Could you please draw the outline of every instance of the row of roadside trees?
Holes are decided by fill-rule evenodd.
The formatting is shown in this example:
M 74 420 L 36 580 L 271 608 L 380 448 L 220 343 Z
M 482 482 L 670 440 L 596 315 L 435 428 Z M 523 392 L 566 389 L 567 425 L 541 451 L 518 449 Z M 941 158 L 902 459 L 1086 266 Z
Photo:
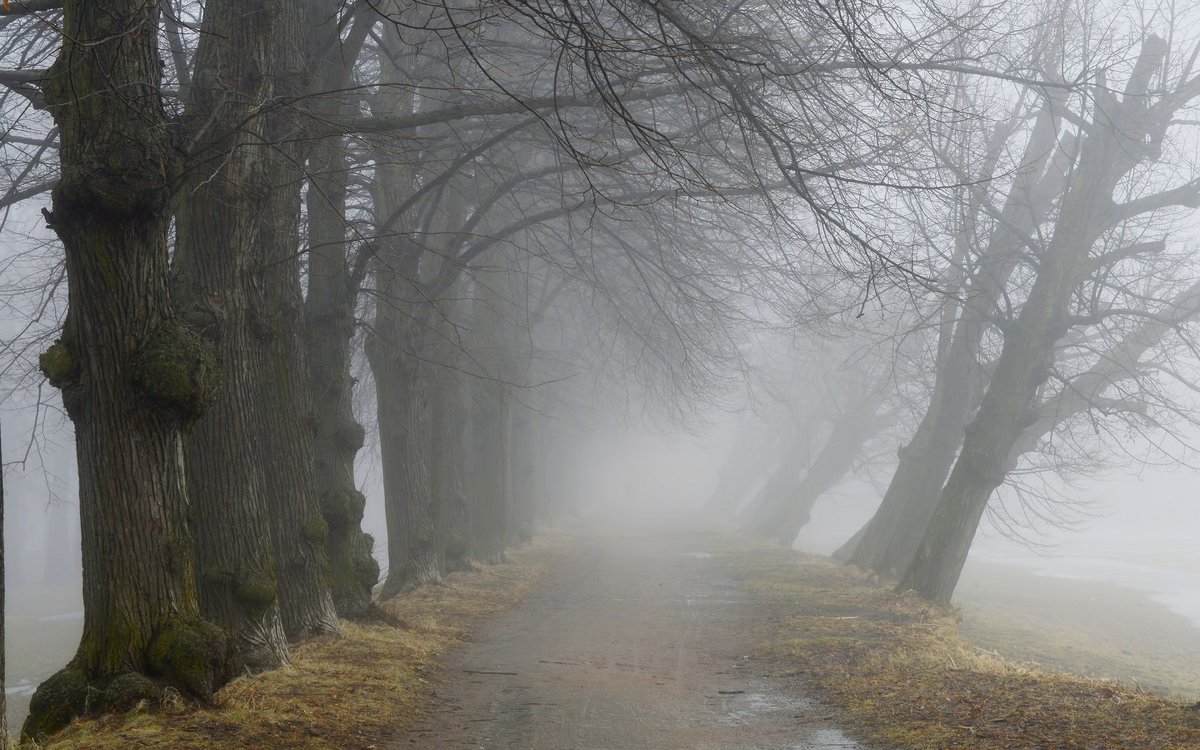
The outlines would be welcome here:
M 1027 81 L 1043 76 L 990 51 L 991 17 L 976 8 L 961 16 L 852 4 L 623 2 L 326 2 L 322 0 L 13 0 L 0 13 L 4 191 L 0 205 L 27 221 L 5 229 L 28 264 L 9 290 L 27 322 L 10 347 L 14 371 L 40 369 L 72 427 L 77 458 L 85 614 L 82 641 L 67 666 L 38 687 L 23 734 L 48 735 L 81 714 L 117 710 L 176 691 L 204 701 L 236 674 L 279 667 L 299 639 L 339 633 L 341 618 L 372 618 L 374 596 L 391 596 L 475 561 L 495 562 L 561 499 L 559 462 L 572 422 L 617 392 L 636 392 L 678 411 L 719 391 L 746 367 L 737 345 L 751 328 L 797 315 L 813 322 L 857 295 L 931 278 L 931 256 L 918 237 L 882 234 L 935 151 L 923 138 L 931 123 L 953 121 L 962 108 L 943 96 L 960 79 Z M 370 428 L 379 445 L 387 528 L 384 578 L 362 521 L 366 501 L 354 470 Z M 968 26 L 981 36 L 979 49 L 962 42 Z

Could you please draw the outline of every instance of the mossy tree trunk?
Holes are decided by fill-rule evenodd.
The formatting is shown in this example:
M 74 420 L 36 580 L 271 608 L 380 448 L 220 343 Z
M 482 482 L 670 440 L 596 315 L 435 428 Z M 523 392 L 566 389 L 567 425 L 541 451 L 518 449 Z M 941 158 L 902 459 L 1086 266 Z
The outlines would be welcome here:
M 251 412 L 264 458 L 264 474 L 278 574 L 280 604 L 285 631 L 292 640 L 342 631 L 331 592 L 326 540 L 327 525 L 321 511 L 316 480 L 313 411 L 307 356 L 299 229 L 306 133 L 298 111 L 282 106 L 267 110 L 268 137 L 273 149 L 265 166 L 271 189 L 253 260 L 261 276 L 263 293 L 257 322 L 264 334 L 264 367 L 256 373 L 257 411 Z M 278 102 L 298 102 L 309 89 L 300 2 L 286 0 L 280 7 L 276 32 L 270 39 L 276 62 L 271 74 Z
M 188 487 L 193 500 L 199 588 L 203 613 L 230 634 L 243 666 L 252 670 L 275 668 L 289 659 L 277 593 L 277 576 L 264 471 L 268 457 L 259 441 L 253 414 L 258 405 L 257 376 L 265 367 L 266 336 L 259 319 L 264 281 L 253 260 L 270 199 L 266 162 L 271 158 L 265 117 L 254 114 L 259 103 L 275 95 L 271 73 L 275 62 L 268 39 L 277 31 L 277 18 L 266 1 L 210 0 L 202 27 L 186 120 L 198 143 L 196 163 L 189 171 L 179 203 L 174 271 L 177 302 L 202 334 L 216 341 L 226 370 L 226 388 L 212 409 L 195 427 L 187 443 Z
M 41 366 L 56 387 L 75 426 L 82 536 L 84 623 L 79 649 L 68 666 L 41 684 L 33 698 L 23 732 L 33 737 L 54 731 L 85 710 L 116 710 L 160 695 L 164 684 L 205 700 L 229 678 L 227 641 L 220 629 L 202 620 L 196 588 L 183 456 L 184 430 L 204 410 L 219 387 L 219 367 L 211 345 L 175 323 L 168 281 L 167 231 L 177 156 L 162 109 L 158 47 L 159 3 L 154 0 L 66 0 L 63 7 L 63 46 L 43 88 L 60 133 L 60 182 L 54 190 L 50 223 L 64 244 L 69 291 L 67 320 L 60 341 L 42 356 Z
M 322 514 L 328 527 L 326 546 L 329 559 L 331 592 L 338 615 L 354 620 L 371 613 L 372 589 L 379 579 L 379 567 L 373 556 L 374 539 L 361 529 L 366 499 L 355 484 L 354 463 L 366 435 L 353 413 L 352 345 L 356 324 L 356 306 L 361 279 L 348 256 L 346 202 L 349 176 L 346 139 L 335 137 L 311 142 L 308 152 L 309 186 L 307 197 L 308 237 L 308 287 L 304 310 L 310 395 L 313 412 L 315 485 Z M 315 72 L 312 82 L 313 96 L 308 106 L 318 119 L 345 112 L 347 105 L 339 93 L 349 88 L 353 64 L 367 24 L 360 19 L 345 46 L 338 32 L 337 15 L 329 2 L 308 2 L 308 59 Z

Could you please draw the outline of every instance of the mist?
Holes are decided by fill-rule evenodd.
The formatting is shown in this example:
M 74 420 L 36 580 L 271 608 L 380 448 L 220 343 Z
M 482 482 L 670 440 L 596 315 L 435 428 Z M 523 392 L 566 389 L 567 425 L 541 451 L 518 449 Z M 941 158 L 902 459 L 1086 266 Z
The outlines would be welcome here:
M 1193 541 L 1200 439 L 1200 138 L 1199 10 L 1142 2 L 819 4 L 798 0 L 446 2 L 271 0 L 24 0 L 0 8 L 0 396 L 4 612 L 0 747 L 510 747 L 549 748 L 1200 747 L 1200 555 Z

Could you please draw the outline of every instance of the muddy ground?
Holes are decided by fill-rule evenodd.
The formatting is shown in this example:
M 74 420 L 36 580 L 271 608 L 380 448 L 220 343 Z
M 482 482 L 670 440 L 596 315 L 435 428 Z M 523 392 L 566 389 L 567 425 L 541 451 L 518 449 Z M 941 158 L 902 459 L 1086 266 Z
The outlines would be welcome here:
M 724 537 L 703 533 L 640 532 L 582 526 L 575 551 L 542 590 L 514 610 L 482 626 L 468 643 L 450 657 L 440 678 L 431 715 L 394 744 L 394 748 L 573 750 L 777 750 L 845 750 L 862 747 L 831 724 L 829 712 L 810 699 L 796 677 L 772 675 L 772 665 L 755 660 L 756 626 L 765 614 L 750 595 L 740 590 L 732 572 L 717 556 Z

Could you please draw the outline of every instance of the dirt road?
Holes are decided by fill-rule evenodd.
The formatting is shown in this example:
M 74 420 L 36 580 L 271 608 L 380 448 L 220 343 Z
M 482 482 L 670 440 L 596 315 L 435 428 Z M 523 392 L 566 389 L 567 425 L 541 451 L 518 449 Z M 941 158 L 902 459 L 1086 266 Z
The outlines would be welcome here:
M 439 687 L 433 716 L 396 743 L 393 748 L 551 750 L 845 750 L 862 748 L 827 722 L 827 712 L 803 696 L 794 678 L 768 676 L 769 666 L 752 658 L 756 612 L 753 599 L 738 589 L 732 573 L 716 553 L 721 542 L 719 535 L 618 531 L 582 531 L 570 561 L 537 593 L 518 608 L 480 628 L 470 643 L 451 655 Z

